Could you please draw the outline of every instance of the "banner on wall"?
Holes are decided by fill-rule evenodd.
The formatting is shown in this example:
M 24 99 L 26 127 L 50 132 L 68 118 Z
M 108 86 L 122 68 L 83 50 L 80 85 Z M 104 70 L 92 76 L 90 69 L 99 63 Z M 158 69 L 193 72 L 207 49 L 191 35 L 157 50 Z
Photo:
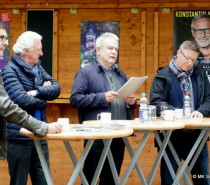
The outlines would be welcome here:
M 97 37 L 101 35 L 102 33 L 106 32 L 110 32 L 116 34 L 119 38 L 119 22 L 117 21 L 81 21 L 81 40 L 80 59 L 80 66 L 81 68 L 84 67 L 92 62 L 96 59 L 95 42 Z M 115 64 L 118 68 L 119 61 L 119 58 L 117 58 L 117 60 Z
M 191 23 L 194 17 L 196 17 L 201 14 L 208 13 L 210 16 L 210 10 L 184 10 L 182 11 L 174 11 L 174 40 L 173 44 L 174 54 L 175 54 L 179 47 L 182 42 L 186 40 L 194 40 L 194 39 L 191 32 Z M 210 83 L 210 62 L 205 60 L 202 56 L 200 56 L 198 57 L 199 67 L 202 71 L 203 69 L 204 75 L 205 73 Z
M 193 36 L 192 38 L 191 27 L 191 23 L 194 17 L 196 17 L 201 14 L 206 13 L 210 14 L 210 10 L 176 10 L 178 11 L 174 11 L 174 31 L 173 48 L 174 54 L 175 54 L 179 47 L 182 42 L 186 40 L 194 40 Z
M 6 31 L 7 31 L 8 40 L 9 42 L 10 34 L 10 14 L 8 13 L 0 13 L 0 22 L 3 22 L 7 27 Z M 9 45 L 5 48 L 4 53 L 4 55 L 2 56 L 0 56 L 0 72 L 5 65 L 6 65 L 7 61 L 9 61 Z

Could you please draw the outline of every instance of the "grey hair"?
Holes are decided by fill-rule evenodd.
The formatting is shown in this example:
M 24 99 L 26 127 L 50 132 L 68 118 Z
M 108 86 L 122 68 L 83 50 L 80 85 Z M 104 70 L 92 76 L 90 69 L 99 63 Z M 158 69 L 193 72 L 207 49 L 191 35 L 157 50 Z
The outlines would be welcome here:
M 200 53 L 199 46 L 195 43 L 197 42 L 186 40 L 188 41 L 185 41 L 180 45 L 179 50 L 183 51 L 183 50 L 187 49 L 185 50 L 190 50 Z
M 118 36 L 114 34 L 109 32 L 106 32 L 102 34 L 96 39 L 96 47 L 103 47 L 104 45 L 104 39 L 107 38 L 113 38 L 118 44 L 119 46 L 119 40 Z
M 0 28 L 7 29 L 8 28 L 4 23 L 0 22 Z
M 34 40 L 38 40 L 40 41 L 42 40 L 42 36 L 35 32 L 31 31 L 27 31 L 23 33 L 18 37 L 18 38 L 15 44 L 14 43 L 13 49 L 14 53 L 23 55 L 24 53 L 24 49 L 29 49 L 31 51 L 33 50 L 34 44 Z
M 194 23 L 195 21 L 200 19 L 205 18 L 209 19 L 210 22 L 210 15 L 207 13 L 202 13 L 204 14 L 200 14 L 193 19 L 191 23 L 191 29 L 195 28 L 194 27 Z

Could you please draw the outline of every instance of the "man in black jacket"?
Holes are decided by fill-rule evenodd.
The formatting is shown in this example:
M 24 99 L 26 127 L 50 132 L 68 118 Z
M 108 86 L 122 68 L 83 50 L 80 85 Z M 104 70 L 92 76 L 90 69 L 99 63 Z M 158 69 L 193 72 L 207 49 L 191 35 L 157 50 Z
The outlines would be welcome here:
M 210 115 L 210 86 L 208 80 L 203 72 L 201 74 L 195 65 L 194 65 L 199 54 L 199 49 L 196 43 L 192 41 L 184 41 L 181 45 L 177 53 L 172 59 L 169 64 L 169 65 L 159 70 L 153 81 L 150 92 L 150 103 L 159 107 L 160 102 L 168 102 L 168 109 L 183 108 L 183 96 L 185 92 L 190 92 L 191 100 L 191 110 L 192 108 L 191 118 L 199 118 L 206 117 Z M 178 130 L 173 132 L 170 139 L 176 151 L 179 158 L 185 160 L 200 133 L 199 128 L 194 130 Z M 209 173 L 209 167 L 208 148 L 206 142 L 191 172 L 192 177 L 197 177 L 200 175 L 204 175 L 204 177 L 208 177 Z M 161 159 L 161 185 L 169 185 L 173 184 L 173 180 L 164 159 Z M 210 183 L 209 178 L 192 178 L 194 185 L 209 185 Z M 176 173 L 178 169 L 178 166 L 173 156 L 170 151 L 166 149 L 169 159 L 172 165 L 175 172 Z

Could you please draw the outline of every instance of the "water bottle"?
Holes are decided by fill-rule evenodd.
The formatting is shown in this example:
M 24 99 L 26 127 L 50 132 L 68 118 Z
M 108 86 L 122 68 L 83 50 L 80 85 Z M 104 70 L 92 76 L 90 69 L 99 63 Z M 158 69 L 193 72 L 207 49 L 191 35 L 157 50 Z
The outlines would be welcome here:
M 191 102 L 189 92 L 185 92 L 184 98 L 183 109 L 183 115 L 185 119 L 189 119 L 191 115 Z
M 139 120 L 142 121 L 147 121 L 148 119 L 148 105 L 147 107 L 148 101 L 146 97 L 146 93 L 142 93 L 142 96 L 140 100 L 139 115 Z

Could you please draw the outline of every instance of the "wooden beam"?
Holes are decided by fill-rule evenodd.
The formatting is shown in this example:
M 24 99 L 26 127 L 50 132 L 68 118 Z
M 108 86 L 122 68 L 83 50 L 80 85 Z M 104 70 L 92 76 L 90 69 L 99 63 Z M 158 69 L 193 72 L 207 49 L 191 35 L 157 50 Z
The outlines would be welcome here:
M 146 11 L 142 11 L 141 14 L 141 46 L 140 50 L 141 54 L 141 58 L 140 62 L 141 68 L 141 76 L 145 76 L 146 74 Z M 143 85 L 141 89 L 145 92 L 145 83 L 143 88 Z
M 80 3 L 82 4 L 58 3 L 51 4 L 49 3 L 40 3 L 42 4 L 36 3 L 13 3 L 10 2 L 6 3 L 0 3 L 1 10 L 2 9 L 10 9 L 14 8 L 21 9 L 57 9 L 55 8 L 62 9 L 76 8 L 81 9 L 92 9 L 90 8 L 96 9 L 94 8 L 101 9 L 115 9 L 134 8 L 162 8 L 166 7 L 171 8 L 205 8 L 210 7 L 210 2 L 202 3 L 199 2 L 195 3 L 187 3 L 189 2 L 183 3 L 137 3 L 133 3 L 125 4 L 127 3 L 121 4 L 115 4 L 113 3 L 107 4 L 100 3 L 102 4 Z
M 53 69 L 52 70 L 53 77 L 57 82 L 58 80 L 58 12 L 56 11 L 54 11 L 53 22 L 53 58 L 52 65 Z
M 158 39 L 159 35 L 159 16 L 158 12 L 154 12 L 154 70 L 153 75 L 155 75 L 158 68 L 159 58 L 158 59 L 159 55 L 159 37 Z
M 22 32 L 25 32 L 26 30 L 26 12 L 22 12 Z
M 145 69 L 146 71 L 145 67 L 146 69 L 146 48 L 145 50 L 146 46 L 146 24 L 145 26 L 146 22 L 146 12 L 144 11 L 142 11 L 141 16 L 141 47 L 140 52 L 141 50 L 141 76 L 145 76 L 146 72 Z

